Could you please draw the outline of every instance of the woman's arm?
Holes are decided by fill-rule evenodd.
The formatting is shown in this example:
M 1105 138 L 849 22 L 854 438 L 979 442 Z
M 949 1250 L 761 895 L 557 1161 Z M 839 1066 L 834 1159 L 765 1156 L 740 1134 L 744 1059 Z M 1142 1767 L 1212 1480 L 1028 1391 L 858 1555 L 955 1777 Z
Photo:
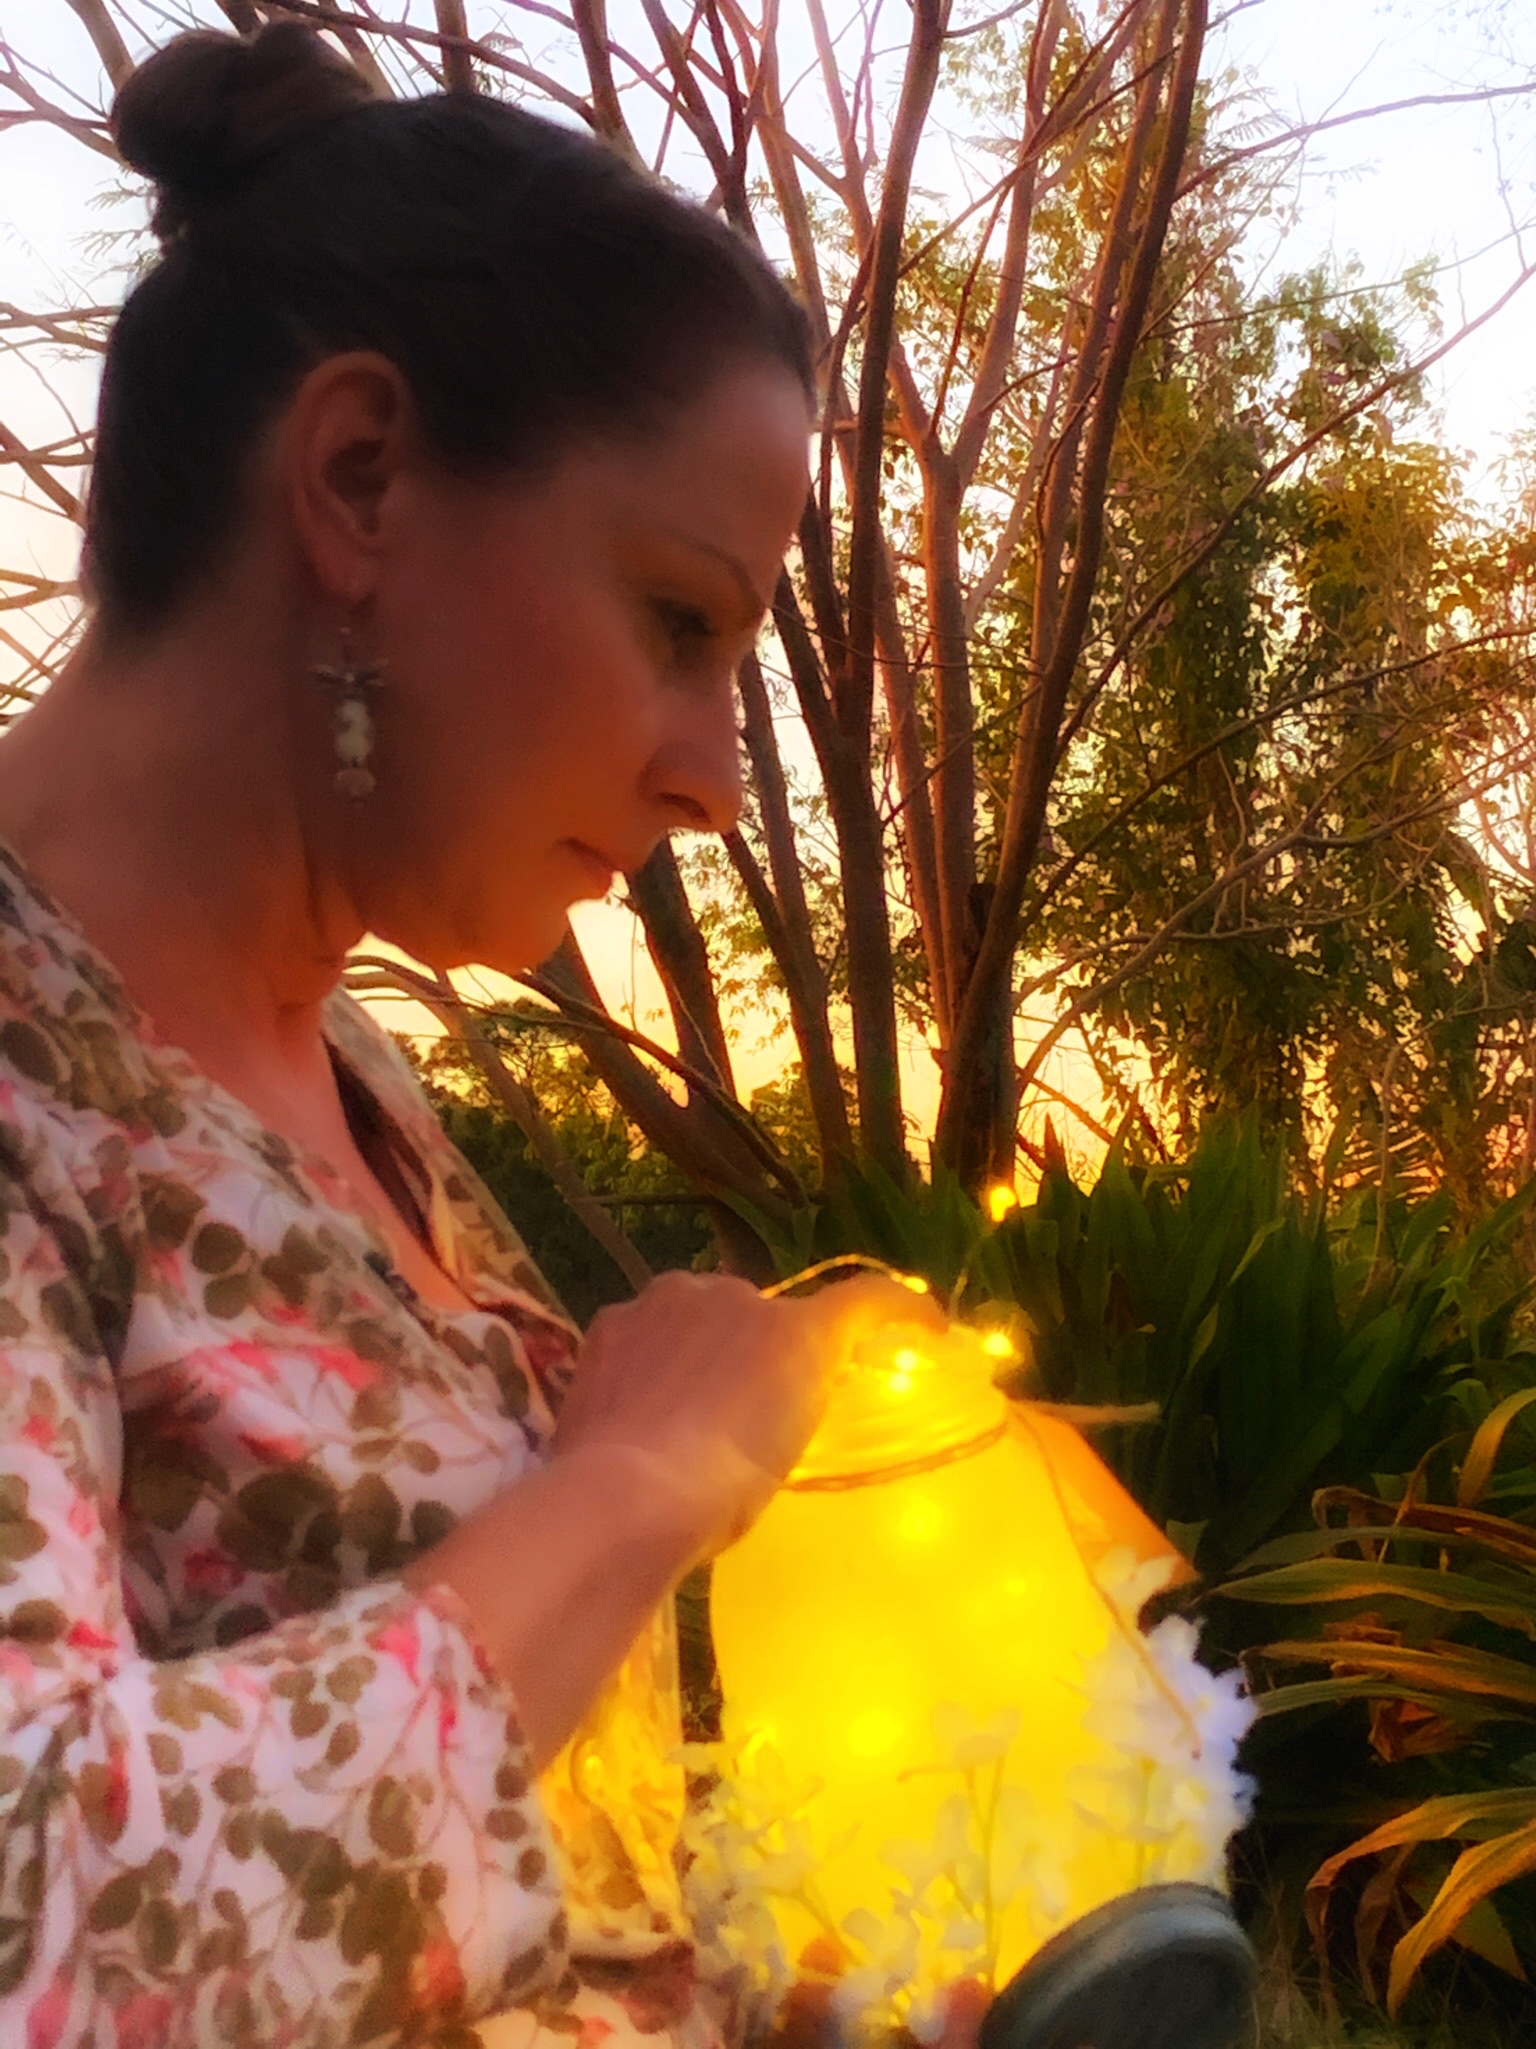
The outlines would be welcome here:
M 506 1678 L 519 1703 L 519 1720 L 536 1770 L 552 1759 L 649 1617 L 670 1592 L 702 1546 L 698 1522 L 646 1453 L 623 1446 L 594 1445 L 566 1453 L 519 1483 L 405 1572 L 406 1586 L 444 1589 L 461 1601 L 491 1662 Z
M 117 1533 L 123 1435 L 115 1379 L 94 1320 L 112 1259 L 85 1204 L 39 1138 L 0 1173 L 4 1266 L 0 1297 L 0 2042 L 56 2049 L 86 2041 L 267 2043 L 409 2036 L 527 2000 L 564 1969 L 559 1892 L 510 1688 L 487 1660 L 452 1593 L 385 1583 L 348 1592 L 321 1616 L 296 1618 L 228 1648 L 157 1664 L 139 1655 L 121 1591 Z

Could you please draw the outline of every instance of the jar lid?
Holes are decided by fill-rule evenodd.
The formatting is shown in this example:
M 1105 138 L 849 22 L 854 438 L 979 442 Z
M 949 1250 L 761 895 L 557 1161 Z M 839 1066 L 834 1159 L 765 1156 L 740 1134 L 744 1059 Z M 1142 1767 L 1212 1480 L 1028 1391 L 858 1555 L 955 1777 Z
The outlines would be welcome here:
M 825 1418 L 785 1485 L 796 1490 L 823 1490 L 894 1478 L 979 1451 L 1001 1438 L 1008 1424 L 1008 1403 L 994 1379 L 999 1363 L 983 1334 L 957 1323 L 941 1336 L 925 1325 L 892 1324 L 864 1342 L 833 1378 Z

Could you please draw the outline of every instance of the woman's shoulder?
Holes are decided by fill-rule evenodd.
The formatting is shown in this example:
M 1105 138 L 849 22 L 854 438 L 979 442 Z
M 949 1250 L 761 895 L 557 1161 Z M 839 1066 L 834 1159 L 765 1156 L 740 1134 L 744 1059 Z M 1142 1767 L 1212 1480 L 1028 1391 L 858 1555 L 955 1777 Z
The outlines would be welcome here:
M 59 1147 L 73 1134 L 90 1151 L 112 1126 L 139 1127 L 166 1135 L 181 1122 L 174 1084 L 137 1033 L 131 1006 L 111 970 L 0 846 L 0 1121 L 43 1125 Z

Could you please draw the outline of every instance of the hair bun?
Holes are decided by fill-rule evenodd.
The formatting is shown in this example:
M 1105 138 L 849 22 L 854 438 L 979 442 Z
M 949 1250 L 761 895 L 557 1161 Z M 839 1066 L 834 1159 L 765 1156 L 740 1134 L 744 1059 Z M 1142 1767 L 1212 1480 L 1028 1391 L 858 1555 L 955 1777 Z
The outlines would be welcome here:
M 220 199 L 293 134 L 377 97 L 359 72 L 306 25 L 291 21 L 267 25 L 249 40 L 216 31 L 193 31 L 176 37 L 147 59 L 122 87 L 112 107 L 112 132 L 121 158 L 158 187 L 152 226 L 163 242 L 171 239 L 194 217 L 202 204 Z

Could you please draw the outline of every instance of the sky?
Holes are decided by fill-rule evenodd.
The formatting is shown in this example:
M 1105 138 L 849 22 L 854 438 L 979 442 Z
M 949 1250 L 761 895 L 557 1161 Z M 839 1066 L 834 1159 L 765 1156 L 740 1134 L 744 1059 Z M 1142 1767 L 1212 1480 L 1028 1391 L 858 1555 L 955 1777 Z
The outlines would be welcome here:
M 1257 276 L 1300 270 L 1331 256 L 1358 258 L 1362 279 L 1384 283 L 1426 258 L 1436 263 L 1448 330 L 1491 305 L 1536 254 L 1536 97 L 1485 105 L 1426 105 L 1337 128 L 1312 142 L 1293 211 L 1256 232 L 1246 257 Z M 1221 9 L 1208 69 L 1233 73 L 1233 86 L 1284 121 L 1312 121 L 1396 102 L 1536 83 L 1536 6 L 1529 0 L 1241 0 Z M 0 301 L 16 305 L 88 303 L 120 293 L 119 253 L 101 239 L 131 225 L 130 205 L 108 201 L 112 172 L 103 160 L 41 128 L 23 125 L 0 134 Z M 1430 387 L 1450 443 L 1465 450 L 1478 488 L 1496 492 L 1498 459 L 1511 432 L 1536 421 L 1536 286 L 1535 281 L 1436 370 Z M 617 905 L 583 909 L 577 924 L 609 1001 L 664 1038 L 659 992 L 630 915 Z M 66 0 L 0 0 L 0 35 L 93 100 L 102 90 L 92 52 Z M 64 522 L 21 513 L 0 494 L 0 561 L 30 560 L 47 573 L 72 574 L 73 538 Z M 54 400 L 12 362 L 0 357 L 0 420 L 25 436 L 71 431 Z M 742 1024 L 739 1078 L 748 1088 L 777 1070 L 784 1041 L 758 1043 Z M 924 1049 L 913 1044 L 906 1059 L 912 1108 L 926 1122 L 936 1100 L 936 1076 Z M 89 418 L 93 385 L 88 369 L 61 372 L 58 386 L 77 422 Z M 494 10 L 471 0 L 470 18 L 478 27 Z M 137 12 L 152 19 L 154 0 L 137 0 Z
M 1427 257 L 1445 266 L 1439 279 L 1448 331 L 1493 303 L 1536 253 L 1536 94 L 1487 106 L 1421 106 L 1336 130 L 1313 143 L 1296 219 L 1279 241 L 1274 260 L 1292 271 L 1331 253 L 1358 256 L 1366 280 L 1387 280 Z M 1498 7 L 1461 0 L 1260 0 L 1232 13 L 1216 40 L 1228 62 L 1250 74 L 1279 113 L 1307 121 L 1406 99 L 1467 92 L 1485 84 L 1536 85 L 1536 7 L 1524 0 Z M 1536 285 L 1535 281 L 1481 332 L 1458 347 L 1432 381 L 1450 440 L 1484 466 L 1496 461 L 1508 433 L 1536 415 Z

